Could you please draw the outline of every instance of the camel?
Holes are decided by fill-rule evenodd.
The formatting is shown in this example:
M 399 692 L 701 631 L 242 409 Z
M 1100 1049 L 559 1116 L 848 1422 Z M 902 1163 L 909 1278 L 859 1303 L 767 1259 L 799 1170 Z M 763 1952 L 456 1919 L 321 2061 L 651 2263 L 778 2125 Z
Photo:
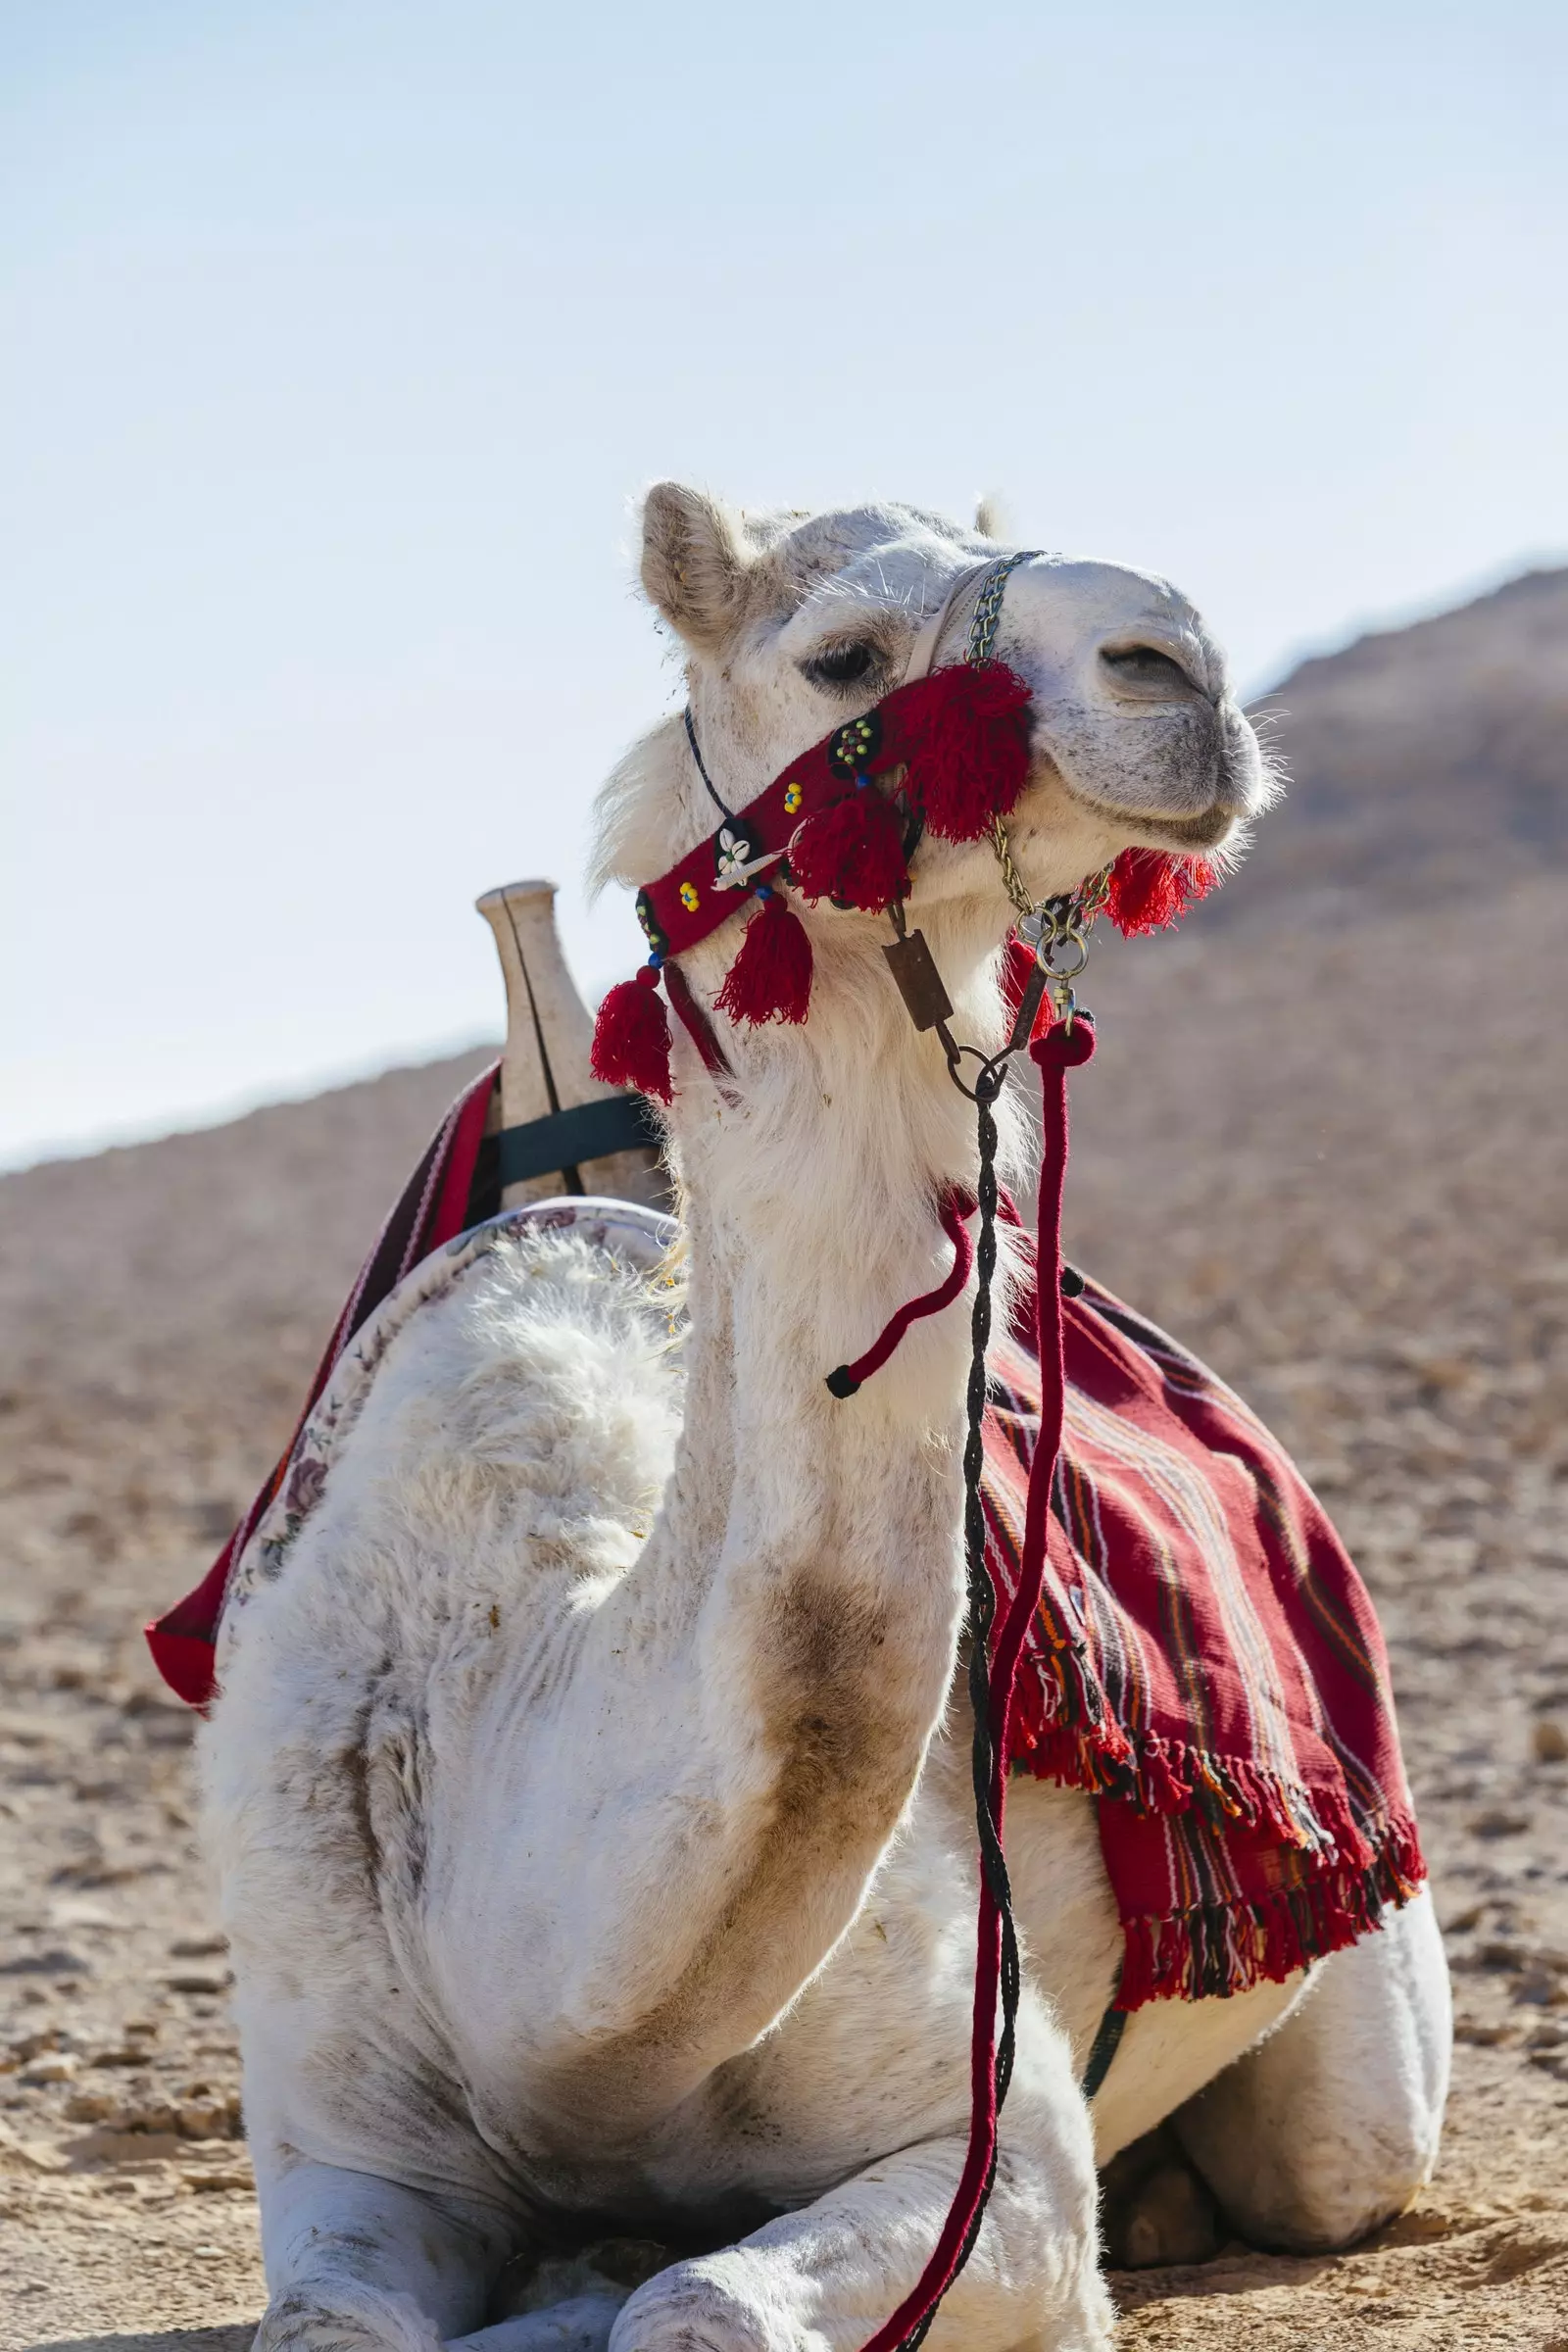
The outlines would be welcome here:
M 922 1322 L 850 1409 L 822 1380 L 947 1268 L 932 1198 L 974 1175 L 973 1116 L 888 981 L 873 916 L 802 906 L 816 963 L 806 1025 L 734 1025 L 714 1003 L 734 940 L 711 939 L 682 962 L 733 1068 L 722 1088 L 678 1034 L 667 1152 L 679 1182 L 684 1327 L 657 1243 L 607 1270 L 575 1231 L 524 1220 L 391 1341 L 287 1571 L 224 1619 L 220 1693 L 203 1736 L 206 1832 L 230 1944 L 270 2293 L 261 2352 L 857 2352 L 910 2289 L 953 2198 L 965 2132 L 976 1871 L 965 1693 L 957 1671 L 963 1582 L 958 1455 L 969 1341 L 962 1302 Z M 936 2352 L 1093 2352 L 1113 2332 L 1097 2228 L 1097 2167 L 1166 2122 L 1239 2231 L 1263 2246 L 1336 2248 L 1404 2208 L 1432 2171 L 1446 2093 L 1450 2011 L 1430 1894 L 1287 1983 L 1138 2009 L 1094 2098 L 1079 2083 L 1115 1972 L 1120 1936 L 1086 1794 L 1027 1781 L 1010 1797 L 1008 1852 L 1026 1966 L 1017 2058 L 986 2223 L 933 2325 Z M 682 653 L 704 764 L 738 808 L 807 746 L 896 684 L 920 625 L 1001 542 L 907 506 L 747 515 L 668 483 L 643 503 L 641 582 Z M 1204 623 L 1168 583 L 1107 563 L 1030 559 L 1008 580 L 997 650 L 1035 689 L 1032 767 L 1008 832 L 1034 897 L 1068 891 L 1130 845 L 1227 854 L 1269 797 L 1267 769 Z M 990 844 L 925 840 L 912 860 L 912 905 L 969 1036 L 1001 1039 L 998 950 L 1010 916 Z M 594 878 L 631 883 L 662 872 L 714 823 L 679 716 L 636 746 L 600 794 Z M 1027 1155 L 1019 1110 L 1003 1100 L 1004 1157 Z M 944 626 L 943 659 L 961 640 L 963 596 Z

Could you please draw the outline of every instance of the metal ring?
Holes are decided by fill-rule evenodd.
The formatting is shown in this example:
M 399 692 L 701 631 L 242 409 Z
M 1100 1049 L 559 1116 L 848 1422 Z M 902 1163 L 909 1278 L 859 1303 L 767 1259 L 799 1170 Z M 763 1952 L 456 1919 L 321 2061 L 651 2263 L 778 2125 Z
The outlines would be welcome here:
M 1036 960 L 1052 979 L 1070 981 L 1081 975 L 1087 964 L 1089 953 L 1088 941 L 1081 932 L 1071 931 L 1042 941 L 1035 951 Z M 1077 961 L 1062 964 L 1054 960 L 1056 956 L 1076 950 Z
M 948 1054 L 949 1074 L 953 1082 L 965 1097 L 976 1103 L 984 1102 L 988 1107 L 998 1100 L 1008 1074 L 1006 1065 L 1010 1055 L 1005 1052 L 989 1055 L 976 1047 L 950 1041 L 951 1049 Z M 965 1056 L 975 1059 L 981 1066 L 975 1087 L 966 1085 L 959 1073 L 958 1062 Z M 993 1075 L 996 1083 L 989 1093 L 982 1094 L 980 1088 L 987 1071 Z

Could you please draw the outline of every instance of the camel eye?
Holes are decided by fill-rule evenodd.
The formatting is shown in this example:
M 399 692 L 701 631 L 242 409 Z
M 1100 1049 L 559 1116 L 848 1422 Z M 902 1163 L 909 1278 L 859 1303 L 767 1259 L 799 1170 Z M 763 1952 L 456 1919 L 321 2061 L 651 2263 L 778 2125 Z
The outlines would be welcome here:
M 801 664 L 803 672 L 812 683 L 828 688 L 839 687 L 857 682 L 865 677 L 878 660 L 878 648 L 863 641 L 854 641 L 825 648 Z
M 1102 651 L 1101 660 L 1119 678 L 1141 686 L 1195 691 L 1193 680 L 1175 660 L 1155 648 L 1136 645 L 1122 649 Z

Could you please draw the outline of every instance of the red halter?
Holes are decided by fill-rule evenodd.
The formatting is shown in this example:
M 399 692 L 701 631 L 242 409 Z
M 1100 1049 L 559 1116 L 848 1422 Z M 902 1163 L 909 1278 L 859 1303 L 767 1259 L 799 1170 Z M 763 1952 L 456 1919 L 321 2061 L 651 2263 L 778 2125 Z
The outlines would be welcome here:
M 637 895 L 636 908 L 652 952 L 636 982 L 619 983 L 605 996 L 596 1026 L 591 1067 L 602 1081 L 671 1101 L 670 1031 L 657 993 L 664 961 L 701 943 L 752 899 L 758 903 L 715 1005 L 738 1023 L 805 1022 L 813 968 L 809 938 L 782 893 L 790 885 L 809 902 L 879 912 L 903 901 L 910 889 L 908 862 L 923 830 L 956 842 L 978 840 L 1017 804 L 1029 772 L 1029 686 L 1001 662 L 961 662 L 906 680 L 866 712 L 842 724 L 786 766 L 767 787 Z M 1131 849 L 1116 859 L 1109 877 L 1105 910 L 1127 935 L 1164 927 L 1214 885 L 1215 871 L 1206 860 Z M 874 777 L 892 778 L 891 791 L 878 789 Z

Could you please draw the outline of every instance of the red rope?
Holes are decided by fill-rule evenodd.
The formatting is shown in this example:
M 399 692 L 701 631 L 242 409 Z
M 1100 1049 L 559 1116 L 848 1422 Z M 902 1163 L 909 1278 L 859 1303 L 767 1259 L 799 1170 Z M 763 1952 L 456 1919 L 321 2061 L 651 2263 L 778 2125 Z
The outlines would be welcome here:
M 1032 1044 L 1030 1054 L 1042 1072 L 1044 1148 L 1039 1196 L 1035 1311 L 1042 1384 L 1041 1431 L 1028 1488 L 1024 1541 L 1017 1588 L 993 1640 L 988 1688 L 992 1738 L 992 1812 L 1000 1834 L 1004 1822 L 1008 1725 L 1019 1657 L 1042 1593 L 1051 1496 L 1061 1435 L 1065 1390 L 1060 1285 L 1060 1215 L 1068 1148 L 1066 1071 L 1089 1060 L 1096 1047 L 1093 1027 L 1081 1017 L 1070 1028 L 1058 1023 Z M 912 2339 L 917 2342 L 974 2241 L 994 2175 L 997 2145 L 996 2032 L 1002 1961 L 1002 1913 L 997 1891 L 982 1873 L 979 1908 L 971 2050 L 971 2116 L 967 2148 L 958 2186 L 931 2257 L 912 2291 L 863 2348 L 863 2352 L 895 2352 Z
M 914 1321 L 930 1316 L 953 1302 L 963 1291 L 973 1267 L 974 1250 L 963 1221 L 975 1212 L 976 1200 L 960 1188 L 951 1186 L 943 1191 L 938 1203 L 939 1220 L 956 1250 L 953 1267 L 936 1289 L 901 1306 L 869 1348 L 852 1363 L 838 1365 L 825 1379 L 831 1394 L 842 1399 L 853 1396 L 865 1381 L 888 1361 Z

